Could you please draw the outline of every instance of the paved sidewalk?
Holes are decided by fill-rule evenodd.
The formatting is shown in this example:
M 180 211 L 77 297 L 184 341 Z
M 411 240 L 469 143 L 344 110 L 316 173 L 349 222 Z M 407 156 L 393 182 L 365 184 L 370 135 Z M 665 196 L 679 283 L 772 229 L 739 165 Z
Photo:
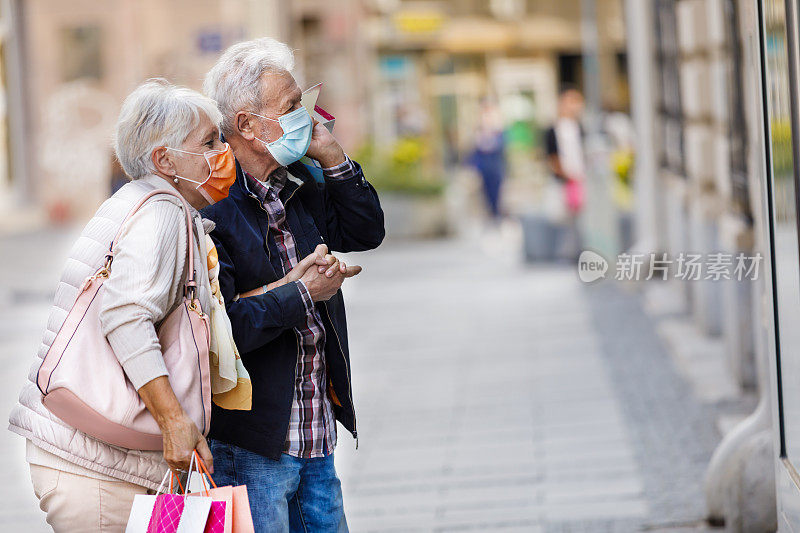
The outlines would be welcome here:
M 24 440 L 6 430 L 8 415 L 26 378 L 43 333 L 55 288 L 70 246 L 77 237 L 78 228 L 48 228 L 44 230 L 26 234 L 20 233 L 0 238 L 0 277 L 3 281 L 0 285 L 0 365 L 3 369 L 0 378 L 0 469 L 4 474 L 4 481 L 0 486 L 0 531 L 35 533 L 53 531 L 47 525 L 33 493 L 27 464 L 24 459 Z
M 352 532 L 449 531 L 692 531 L 702 528 L 701 477 L 718 438 L 714 422 L 720 408 L 699 400 L 674 368 L 650 320 L 643 314 L 638 298 L 611 282 L 588 287 L 579 282 L 572 266 L 526 267 L 500 242 L 485 250 L 471 241 L 452 240 L 417 243 L 388 243 L 377 251 L 348 257 L 366 268 L 362 275 L 347 282 L 346 293 L 360 448 L 342 431 L 336 457 Z M 0 239 L 0 252 L 10 260 L 0 267 L 4 281 L 0 295 L 0 361 L 6 370 L 0 390 L 0 414 L 7 415 L 39 341 L 58 271 L 74 235 L 68 231 L 42 233 L 29 238 Z M 0 531 L 47 531 L 34 499 L 24 462 L 22 439 L 0 431 L 0 465 L 8 476 L 0 491 Z
M 588 286 L 580 283 L 571 265 L 524 267 L 515 254 L 495 247 L 492 253 L 466 242 L 450 241 L 388 246 L 372 253 L 355 257 L 366 269 L 347 289 L 355 399 L 359 417 L 360 450 L 354 451 L 350 437 L 342 435 L 336 461 L 343 480 L 348 518 L 353 531 L 704 531 L 701 480 L 710 456 L 720 437 L 714 423 L 721 408 L 698 400 L 673 365 L 650 319 L 643 313 L 638 296 L 611 282 Z

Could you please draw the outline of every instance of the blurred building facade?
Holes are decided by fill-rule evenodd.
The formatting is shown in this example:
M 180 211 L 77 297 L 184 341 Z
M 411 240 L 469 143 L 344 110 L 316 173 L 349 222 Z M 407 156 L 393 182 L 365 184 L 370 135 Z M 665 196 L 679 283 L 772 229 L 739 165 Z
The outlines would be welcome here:
M 54 220 L 90 212 L 108 194 L 110 182 L 122 178 L 112 156 L 109 140 L 121 100 L 136 84 L 149 77 L 158 76 L 198 89 L 204 74 L 226 46 L 243 39 L 272 35 L 296 48 L 298 77 L 302 85 L 324 82 L 320 104 L 334 112 L 338 136 L 350 151 L 367 144 L 386 146 L 408 137 L 421 139 L 435 165 L 455 163 L 468 147 L 477 123 L 481 99 L 488 96 L 502 102 L 507 120 L 544 126 L 553 118 L 558 87 L 565 82 L 582 86 L 581 1 L 546 0 L 291 0 L 110 0 L 101 7 L 91 0 L 3 0 L 0 9 L 3 28 L 0 67 L 4 73 L 0 119 L 6 122 L 0 142 L 0 203 L 44 206 Z M 597 0 L 603 101 L 616 109 L 628 106 L 621 0 Z M 535 148 L 536 139 L 521 135 L 526 153 Z
M 566 83 L 582 87 L 581 2 L 550 0 L 453 0 L 447 1 L 373 0 L 367 31 L 377 60 L 374 74 L 371 120 L 375 142 L 385 144 L 405 135 L 415 135 L 428 129 L 443 161 L 452 161 L 468 148 L 477 125 L 481 99 L 488 97 L 501 102 L 507 123 L 522 119 L 544 127 L 554 118 L 559 87 Z M 621 1 L 599 0 L 597 4 L 597 22 L 601 46 L 600 52 L 603 100 L 611 106 L 627 108 L 627 91 L 625 61 L 625 34 Z
M 777 389 L 774 365 L 770 371 L 775 352 L 772 324 L 772 281 L 769 274 L 770 216 L 766 186 L 763 115 L 762 12 L 766 5 L 784 2 L 754 2 L 742 0 L 658 0 L 649 4 L 627 0 L 630 62 L 634 120 L 639 136 L 635 177 L 638 239 L 637 251 L 664 251 L 673 262 L 681 253 L 722 254 L 731 258 L 740 253 L 752 258 L 761 252 L 763 272 L 755 283 L 670 280 L 672 295 L 676 295 L 686 316 L 706 338 L 722 341 L 728 372 L 741 390 L 757 390 L 760 399 L 755 412 L 725 435 L 710 462 L 705 487 L 708 518 L 725 522 L 729 531 L 770 531 L 777 527 L 774 466 L 780 444 L 772 425 Z
M 114 164 L 110 140 L 119 107 L 126 94 L 147 77 L 159 76 L 198 89 L 204 74 L 225 47 L 250 35 L 274 32 L 279 27 L 271 13 L 280 11 L 280 3 L 239 0 L 160 1 L 112 0 L 99 7 L 97 2 L 78 0 L 67 2 L 47 0 L 7 0 L 2 4 L 4 25 L 3 65 L 7 71 L 5 92 L 6 108 L 10 110 L 7 128 L 10 140 L 4 148 L 9 157 L 5 194 L 15 201 L 44 205 L 55 220 L 91 210 L 109 193 L 111 180 L 121 172 Z
M 200 90 L 204 74 L 227 46 L 247 38 L 270 36 L 298 45 L 298 73 L 313 72 L 312 78 L 326 79 L 326 99 L 335 101 L 347 110 L 337 122 L 337 132 L 346 139 L 360 129 L 348 107 L 359 107 L 364 83 L 348 83 L 357 76 L 361 39 L 354 38 L 360 18 L 357 2 L 347 0 L 332 7 L 322 2 L 284 2 L 277 0 L 201 0 L 197 1 L 115 0 L 103 3 L 102 8 L 94 1 L 6 0 L 0 6 L 4 31 L 2 35 L 3 105 L 0 117 L 5 123 L 0 140 L 0 201 L 2 205 L 25 204 L 45 207 L 53 220 L 85 215 L 110 193 L 111 181 L 122 179 L 121 170 L 115 165 L 110 141 L 118 110 L 124 97 L 140 82 L 150 77 L 159 77 Z

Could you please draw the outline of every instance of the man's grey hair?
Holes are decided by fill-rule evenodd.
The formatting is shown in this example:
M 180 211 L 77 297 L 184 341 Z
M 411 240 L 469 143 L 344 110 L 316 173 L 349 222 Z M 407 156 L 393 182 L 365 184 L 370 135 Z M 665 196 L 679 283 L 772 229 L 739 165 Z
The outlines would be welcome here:
M 235 115 L 241 111 L 249 111 L 256 112 L 260 109 L 262 94 L 261 76 L 270 72 L 291 72 L 294 67 L 294 53 L 286 44 L 271 38 L 260 38 L 254 40 L 238 43 L 229 47 L 206 75 L 203 86 L 204 93 L 216 101 L 223 116 L 222 132 L 228 136 L 235 132 Z
M 152 151 L 161 146 L 177 148 L 181 147 L 188 136 L 199 124 L 203 113 L 215 124 L 219 126 L 222 116 L 214 101 L 196 91 L 184 87 L 173 85 L 161 77 L 148 80 L 137 87 L 125 100 L 121 109 L 114 138 L 114 148 L 117 158 L 127 175 L 133 180 L 156 172 L 151 157 Z

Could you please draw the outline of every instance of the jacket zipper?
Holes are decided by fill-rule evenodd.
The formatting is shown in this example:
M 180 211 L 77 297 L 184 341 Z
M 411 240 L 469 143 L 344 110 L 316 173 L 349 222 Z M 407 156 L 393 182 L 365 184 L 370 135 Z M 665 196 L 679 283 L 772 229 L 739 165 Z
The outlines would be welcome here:
M 349 366 L 337 332 L 329 312 L 327 306 L 323 301 L 323 305 L 327 314 L 343 359 L 346 367 L 346 375 L 348 386 L 348 398 L 350 402 L 351 412 L 353 416 L 354 428 L 353 434 L 355 441 L 355 448 L 357 451 L 359 442 L 357 431 L 357 420 L 351 391 L 350 372 Z M 256 196 L 251 194 L 250 196 L 258 203 L 260 207 L 265 213 L 270 214 L 263 206 Z M 283 203 L 285 207 L 300 187 L 299 185 Z M 300 353 L 299 339 L 296 334 L 297 350 L 297 355 L 299 359 Z M 295 366 L 295 381 L 294 385 L 296 388 L 297 374 L 297 366 Z M 271 261 L 271 255 L 267 245 L 268 256 Z
M 354 428 L 353 435 L 356 441 L 355 448 L 358 449 L 358 440 L 356 414 L 353 401 L 351 391 L 350 372 L 349 365 L 346 358 L 336 329 L 329 312 L 327 304 L 323 302 L 325 310 L 331 324 L 331 328 L 333 331 L 343 359 L 345 363 L 348 388 L 347 392 L 354 421 L 353 422 Z
M 251 198 L 253 198 L 258 204 L 261 209 L 262 210 L 269 216 L 269 212 L 263 207 L 263 203 L 261 201 L 260 202 L 256 196 L 251 194 Z M 271 254 L 268 243 L 266 241 L 265 243 L 268 254 L 268 259 L 271 264 Z M 269 228 L 269 217 L 268 220 L 267 236 L 268 238 Z
M 300 335 L 295 328 L 295 336 L 297 349 L 297 353 L 295 363 L 295 367 L 293 388 L 295 394 L 297 390 L 298 364 L 301 355 L 300 352 Z M 305 449 L 301 450 L 301 456 L 305 451 Z M 291 405 L 290 407 L 290 420 L 291 418 Z

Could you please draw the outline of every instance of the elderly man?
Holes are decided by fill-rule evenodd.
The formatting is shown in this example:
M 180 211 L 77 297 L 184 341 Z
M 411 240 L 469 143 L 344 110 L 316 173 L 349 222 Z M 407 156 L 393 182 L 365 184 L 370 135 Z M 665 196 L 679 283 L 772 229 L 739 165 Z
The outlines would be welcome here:
M 294 268 L 300 258 L 312 253 L 363 251 L 378 247 L 384 236 L 383 214 L 376 193 L 364 177 L 358 164 L 349 159 L 330 131 L 313 121 L 301 102 L 301 91 L 291 74 L 294 56 L 285 44 L 265 38 L 234 45 L 227 50 L 205 78 L 204 91 L 216 101 L 223 115 L 222 132 L 237 158 L 237 179 L 228 197 L 203 213 L 217 224 L 213 234 L 221 265 L 220 280 L 238 349 L 253 381 L 253 406 L 251 411 L 214 409 L 209 442 L 214 458 L 216 482 L 247 485 L 256 531 L 347 531 L 340 484 L 334 469 L 333 452 L 337 441 L 336 420 L 357 439 L 344 308 L 340 287 L 344 279 L 361 270 L 334 262 L 329 268 L 312 266 L 298 280 L 275 287 L 273 283 Z M 324 182 L 319 184 L 298 160 L 306 154 L 323 166 Z

